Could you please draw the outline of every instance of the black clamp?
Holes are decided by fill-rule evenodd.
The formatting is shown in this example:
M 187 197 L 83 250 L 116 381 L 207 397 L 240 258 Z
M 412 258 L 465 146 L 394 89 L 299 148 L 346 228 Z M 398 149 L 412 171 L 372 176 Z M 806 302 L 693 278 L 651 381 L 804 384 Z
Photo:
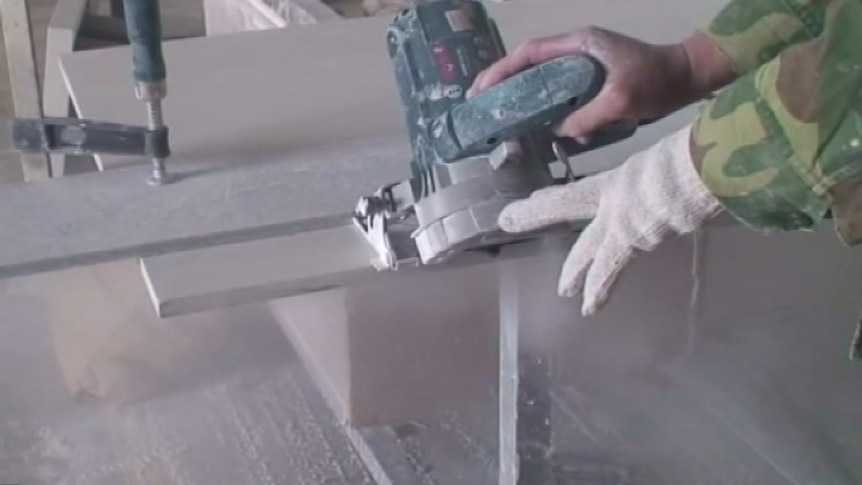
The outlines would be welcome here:
M 164 159 L 170 155 L 169 139 L 167 126 L 153 129 L 142 126 L 128 125 L 70 118 L 14 119 L 12 129 L 14 147 L 18 150 L 26 152 L 55 152 L 78 155 L 108 154 L 117 155 L 139 156 Z

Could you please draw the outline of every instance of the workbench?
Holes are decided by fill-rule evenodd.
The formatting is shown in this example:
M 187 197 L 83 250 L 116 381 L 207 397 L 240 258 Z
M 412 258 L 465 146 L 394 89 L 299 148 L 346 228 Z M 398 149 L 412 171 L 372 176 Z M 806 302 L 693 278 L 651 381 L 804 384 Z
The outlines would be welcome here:
M 113 157 L 99 160 L 104 172 L 65 179 L 69 199 L 91 204 L 95 209 L 86 220 L 62 213 L 92 229 L 126 227 L 85 241 L 89 247 L 104 245 L 70 262 L 79 265 L 104 258 L 142 257 L 141 265 L 157 311 L 164 317 L 243 303 L 271 300 L 285 304 L 287 297 L 368 286 L 381 280 L 380 287 L 363 295 L 377 304 L 409 309 L 422 295 L 410 295 L 420 276 L 375 273 L 346 219 L 354 201 L 383 183 L 404 178 L 408 150 L 398 100 L 383 47 L 384 17 L 277 30 L 165 43 L 169 93 L 165 106 L 174 154 L 168 161 L 169 170 L 181 176 L 177 183 L 161 188 L 146 187 L 147 162 Z M 501 321 L 501 437 L 509 448 L 526 432 L 511 420 L 519 393 L 518 362 L 527 363 L 520 375 L 540 384 L 534 395 L 521 395 L 520 408 L 537 395 L 543 408 L 529 422 L 543 424 L 552 409 L 548 361 L 542 356 L 521 354 L 520 329 L 537 323 L 553 326 L 572 320 L 573 305 L 547 296 L 563 246 L 554 251 L 523 247 L 491 273 L 502 278 L 499 293 Z M 598 24 L 656 41 L 678 40 L 725 2 L 662 1 L 663 24 L 644 24 L 643 2 L 537 0 L 506 3 L 490 8 L 510 48 L 529 38 L 564 31 L 585 24 Z M 128 54 L 123 48 L 73 54 L 63 58 L 62 67 L 73 102 L 81 116 L 125 123 L 142 123 L 144 112 L 134 99 L 128 79 Z M 755 422 L 750 445 L 785 476 L 779 480 L 770 465 L 729 450 L 725 458 L 741 468 L 736 477 L 753 477 L 749 483 L 814 483 L 803 478 L 830 475 L 820 463 L 828 462 L 790 433 L 791 453 L 768 448 L 775 434 L 759 433 Z M 634 139 L 578 159 L 578 169 L 588 172 L 615 165 L 691 118 L 692 109 L 645 129 Z M 678 433 L 714 444 L 713 452 L 740 439 L 726 429 L 713 438 L 705 438 L 698 422 Z M 722 419 L 736 432 L 744 421 L 732 412 L 702 412 L 703 421 Z M 702 385 L 697 373 L 676 366 L 669 374 L 693 389 Z M 39 233 L 20 228 L 25 237 L 54 242 L 50 232 Z M 598 395 L 628 395 L 609 386 L 592 386 Z M 517 483 L 511 471 L 501 467 L 504 483 Z M 807 451 L 815 465 L 807 466 L 797 459 Z M 498 262 L 478 257 L 478 269 Z M 659 395 L 643 405 L 656 409 Z M 380 436 L 358 436 L 367 444 Z M 717 481 L 723 475 L 713 471 L 705 474 Z M 630 287 L 617 300 L 634 295 Z M 609 314 L 620 316 L 620 303 Z M 27 192 L 19 200 L 33 200 Z M 318 305 L 333 304 L 325 298 Z M 716 400 L 727 399 L 718 391 Z

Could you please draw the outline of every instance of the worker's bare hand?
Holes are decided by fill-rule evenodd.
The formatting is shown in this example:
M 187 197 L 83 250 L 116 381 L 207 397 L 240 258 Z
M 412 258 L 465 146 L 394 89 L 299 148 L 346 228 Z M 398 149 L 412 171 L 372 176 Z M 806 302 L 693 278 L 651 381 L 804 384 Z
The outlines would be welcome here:
M 664 116 L 704 96 L 717 86 L 702 86 L 702 73 L 694 74 L 689 45 L 693 39 L 698 55 L 718 53 L 711 45 L 704 47 L 705 38 L 696 34 L 685 43 L 666 45 L 651 44 L 600 28 L 588 27 L 571 33 L 529 41 L 479 74 L 467 94 L 469 98 L 493 85 L 531 66 L 565 55 L 585 54 L 592 57 L 602 64 L 607 72 L 606 84 L 596 98 L 563 121 L 557 130 L 558 135 L 576 138 L 585 141 L 599 128 L 621 120 L 645 120 Z M 723 67 L 725 76 L 718 82 L 712 78 L 708 84 L 721 84 L 731 81 L 729 64 Z

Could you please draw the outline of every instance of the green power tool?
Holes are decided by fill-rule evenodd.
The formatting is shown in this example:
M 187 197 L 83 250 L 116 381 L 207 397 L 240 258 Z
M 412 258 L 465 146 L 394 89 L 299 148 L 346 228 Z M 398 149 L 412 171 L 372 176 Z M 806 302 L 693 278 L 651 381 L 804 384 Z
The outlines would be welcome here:
M 603 87 L 606 76 L 602 65 L 589 56 L 562 57 L 532 67 L 466 100 L 465 95 L 478 73 L 506 55 L 499 31 L 481 2 L 474 0 L 431 0 L 400 12 L 391 22 L 385 36 L 406 120 L 413 153 L 410 179 L 381 187 L 376 193 L 360 200 L 354 213 L 354 222 L 374 249 L 377 270 L 395 270 L 402 265 L 437 264 L 462 251 L 492 249 L 536 235 L 515 235 L 502 232 L 496 223 L 501 210 L 511 202 L 526 197 L 539 188 L 574 179 L 569 166 L 565 177 L 554 178 L 550 165 L 557 160 L 568 164 L 568 157 L 628 138 L 637 130 L 637 123 L 621 123 L 607 128 L 586 145 L 569 138 L 557 138 L 553 133 L 554 126 L 595 97 Z

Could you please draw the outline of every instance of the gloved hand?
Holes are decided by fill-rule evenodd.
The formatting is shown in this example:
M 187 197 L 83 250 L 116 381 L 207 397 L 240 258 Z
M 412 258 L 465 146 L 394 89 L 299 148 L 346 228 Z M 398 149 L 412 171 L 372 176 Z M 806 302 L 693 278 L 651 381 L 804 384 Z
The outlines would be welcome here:
M 592 315 L 604 304 L 619 274 L 637 250 L 650 251 L 673 233 L 682 234 L 694 231 L 722 211 L 721 205 L 702 183 L 694 167 L 689 150 L 689 126 L 663 139 L 648 149 L 634 155 L 614 169 L 566 185 L 550 187 L 537 191 L 528 198 L 511 204 L 500 213 L 499 224 L 504 231 L 516 233 L 536 230 L 549 225 L 588 219 L 593 219 L 580 235 L 564 262 L 559 280 L 558 292 L 562 296 L 575 296 L 583 291 L 582 315 Z

